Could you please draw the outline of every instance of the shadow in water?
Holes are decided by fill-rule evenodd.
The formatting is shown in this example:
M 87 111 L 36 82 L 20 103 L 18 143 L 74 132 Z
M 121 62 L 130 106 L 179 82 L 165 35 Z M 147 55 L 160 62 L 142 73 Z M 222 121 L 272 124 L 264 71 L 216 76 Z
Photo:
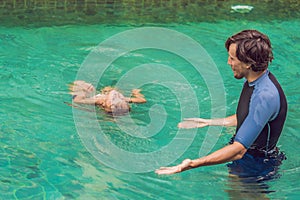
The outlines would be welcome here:
M 268 194 L 276 191 L 270 189 L 269 185 L 267 184 L 267 180 L 263 181 L 259 181 L 256 177 L 250 177 L 242 178 L 236 175 L 234 175 L 230 174 L 228 178 L 227 189 L 224 191 L 228 193 L 230 199 L 271 199 L 266 195 Z

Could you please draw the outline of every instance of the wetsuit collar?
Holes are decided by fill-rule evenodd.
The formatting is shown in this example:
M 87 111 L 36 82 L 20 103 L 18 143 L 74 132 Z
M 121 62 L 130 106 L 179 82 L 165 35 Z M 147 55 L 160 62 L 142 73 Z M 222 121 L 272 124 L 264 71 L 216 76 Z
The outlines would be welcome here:
M 254 86 L 260 82 L 267 76 L 268 76 L 269 72 L 268 68 L 264 73 L 264 74 L 259 77 L 259 78 L 252 82 L 250 82 L 247 84 L 251 87 Z

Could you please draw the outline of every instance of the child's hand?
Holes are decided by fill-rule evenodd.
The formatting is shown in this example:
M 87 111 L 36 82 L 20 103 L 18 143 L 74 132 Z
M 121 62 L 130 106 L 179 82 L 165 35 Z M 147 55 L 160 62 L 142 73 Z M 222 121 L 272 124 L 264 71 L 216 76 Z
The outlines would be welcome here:
M 144 95 L 140 93 L 141 91 L 141 89 L 133 89 L 132 91 L 132 95 L 138 97 L 136 96 L 140 97 L 144 97 Z
M 90 93 L 95 91 L 95 89 L 93 85 L 84 81 L 78 80 L 79 81 L 74 81 L 73 83 L 69 85 L 69 90 L 73 92 L 79 92 Z

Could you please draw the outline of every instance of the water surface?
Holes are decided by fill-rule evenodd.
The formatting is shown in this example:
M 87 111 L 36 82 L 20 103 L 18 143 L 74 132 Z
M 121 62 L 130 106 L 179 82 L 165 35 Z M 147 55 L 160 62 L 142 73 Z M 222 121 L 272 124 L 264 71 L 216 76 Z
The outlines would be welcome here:
M 261 185 L 255 184 L 244 184 L 239 180 L 229 178 L 226 166 L 222 165 L 201 168 L 170 176 L 158 176 L 154 172 L 140 173 L 127 173 L 113 169 L 96 160 L 88 151 L 80 140 L 73 118 L 72 107 L 67 106 L 64 102 L 71 102 L 66 85 L 75 80 L 81 64 L 93 48 L 106 39 L 118 33 L 135 28 L 134 26 L 108 25 L 80 25 L 30 28 L 14 27 L 0 27 L 0 72 L 1 80 L 0 89 L 1 107 L 0 118 L 1 122 L 0 135 L 1 155 L 0 188 L 1 192 L 0 199 L 179 199 L 215 199 L 244 198 L 252 193 L 257 193 L 253 198 L 294 199 L 300 196 L 299 174 L 300 158 L 297 154 L 299 137 L 298 131 L 300 127 L 298 120 L 300 114 L 299 103 L 300 51 L 299 20 L 258 22 L 241 21 L 218 21 L 214 23 L 171 24 L 162 26 L 183 33 L 197 41 L 205 48 L 216 64 L 223 80 L 226 93 L 226 112 L 231 115 L 235 110 L 243 81 L 233 79 L 231 69 L 226 65 L 227 53 L 224 47 L 224 42 L 228 36 L 243 29 L 257 29 L 269 35 L 273 44 L 275 60 L 269 68 L 281 84 L 286 94 L 289 106 L 287 121 L 278 145 L 286 152 L 288 159 L 283 164 L 279 172 L 281 177 Z M 103 123 L 106 136 L 118 146 L 129 151 L 150 152 L 162 147 L 172 140 L 177 130 L 176 125 L 181 120 L 179 102 L 168 88 L 153 84 L 143 86 L 143 92 L 148 100 L 146 104 L 133 106 L 131 115 L 135 122 L 143 126 L 150 123 L 149 110 L 155 103 L 165 108 L 168 117 L 164 127 L 155 135 L 145 140 L 133 137 L 119 130 L 110 117 L 101 111 L 97 110 L 98 123 Z M 108 70 L 98 87 L 116 84 L 119 77 L 129 69 L 141 63 L 154 62 L 172 66 L 183 74 L 190 83 L 198 98 L 202 117 L 210 117 L 210 95 L 203 79 L 195 74 L 187 62 L 170 54 L 153 51 L 139 51 L 116 60 Z M 207 129 L 199 129 L 191 146 L 174 164 L 187 157 L 196 158 Z M 229 128 L 224 130 L 214 149 L 222 147 L 229 139 L 235 129 Z

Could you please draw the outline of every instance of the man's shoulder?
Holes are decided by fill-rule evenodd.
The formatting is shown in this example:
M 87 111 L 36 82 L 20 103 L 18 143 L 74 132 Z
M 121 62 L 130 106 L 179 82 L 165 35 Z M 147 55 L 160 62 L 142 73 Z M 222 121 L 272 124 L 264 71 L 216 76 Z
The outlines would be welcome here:
M 253 95 L 252 96 L 252 100 L 256 99 L 257 100 L 260 102 L 273 102 L 273 103 L 277 102 L 278 99 L 279 101 L 279 93 L 278 89 L 272 80 L 268 77 L 266 77 L 266 78 L 254 87 Z

